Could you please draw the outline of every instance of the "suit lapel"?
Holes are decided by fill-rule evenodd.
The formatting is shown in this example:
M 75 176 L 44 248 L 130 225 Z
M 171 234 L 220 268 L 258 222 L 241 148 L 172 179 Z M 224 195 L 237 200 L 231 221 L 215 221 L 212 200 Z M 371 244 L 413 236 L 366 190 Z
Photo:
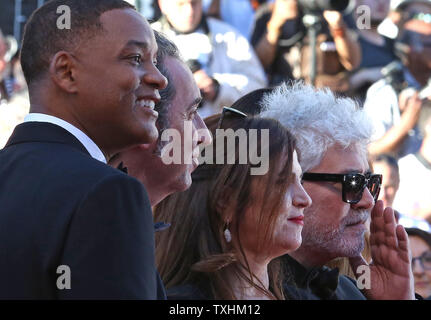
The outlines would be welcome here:
M 35 142 L 44 142 L 57 143 L 69 145 L 74 148 L 89 155 L 89 153 L 82 143 L 68 131 L 57 125 L 45 122 L 26 122 L 17 126 L 14 130 L 8 141 L 5 146 L 5 148 L 14 145 L 22 143 Z

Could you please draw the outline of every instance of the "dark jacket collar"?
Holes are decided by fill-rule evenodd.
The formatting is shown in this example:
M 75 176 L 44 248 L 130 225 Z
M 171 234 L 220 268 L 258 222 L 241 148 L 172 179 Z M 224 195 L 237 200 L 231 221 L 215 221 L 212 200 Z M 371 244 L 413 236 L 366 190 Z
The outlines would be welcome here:
M 22 143 L 35 142 L 45 142 L 65 144 L 70 146 L 90 156 L 90 155 L 86 148 L 81 143 L 79 140 L 66 130 L 59 126 L 54 124 L 43 122 L 24 122 L 26 123 L 19 124 L 14 130 L 8 141 L 5 146 L 5 148 L 14 145 Z
M 338 268 L 332 269 L 325 266 L 319 267 L 307 268 L 301 264 L 296 260 L 288 255 L 285 255 L 284 258 L 289 267 L 295 282 L 298 287 L 305 290 L 310 291 L 321 299 L 335 299 L 335 292 L 338 286 L 339 271 Z
M 160 222 L 156 222 L 158 223 L 154 223 L 154 231 L 157 232 L 162 231 L 170 227 L 170 223 Z M 128 175 L 128 168 L 124 166 L 124 163 L 122 162 L 121 161 L 117 167 L 117 169 L 121 171 L 127 175 Z

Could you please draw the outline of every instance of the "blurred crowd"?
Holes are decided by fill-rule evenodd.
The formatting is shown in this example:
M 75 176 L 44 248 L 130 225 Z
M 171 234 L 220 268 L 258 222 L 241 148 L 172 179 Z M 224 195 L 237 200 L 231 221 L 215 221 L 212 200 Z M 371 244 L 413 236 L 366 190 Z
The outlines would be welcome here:
M 18 54 L 18 45 L 16 40 L 10 35 L 4 36 L 0 29 L 0 145 L 4 146 L 7 140 L 15 126 L 23 121 L 24 117 L 29 112 L 29 104 L 26 84 L 20 66 Z
M 230 106 L 243 96 L 258 89 L 280 85 L 286 82 L 301 80 L 318 88 L 328 88 L 338 96 L 351 99 L 372 119 L 373 133 L 368 149 L 370 167 L 375 174 L 383 174 L 383 179 L 379 199 L 383 200 L 385 207 L 389 206 L 394 208 L 398 222 L 407 228 L 412 245 L 414 271 L 419 279 L 425 279 L 421 293 L 424 297 L 431 296 L 430 254 L 431 192 L 428 185 L 431 176 L 431 0 L 371 0 L 339 1 L 340 7 L 312 7 L 312 1 L 290 0 L 159 0 L 155 1 L 132 1 L 151 22 L 152 28 L 165 35 L 177 45 L 182 56 L 191 70 L 202 96 L 198 111 L 202 118 L 220 113 L 225 106 Z M 4 146 L 16 125 L 22 122 L 29 109 L 27 89 L 19 61 L 19 42 L 11 35 L 0 32 L 0 147 Z M 163 219 L 164 208 L 160 207 L 156 213 Z M 149 7 L 153 9 L 150 17 L 144 10 Z M 171 207 L 182 206 L 173 199 Z M 309 200 L 305 198 L 303 207 L 310 206 Z

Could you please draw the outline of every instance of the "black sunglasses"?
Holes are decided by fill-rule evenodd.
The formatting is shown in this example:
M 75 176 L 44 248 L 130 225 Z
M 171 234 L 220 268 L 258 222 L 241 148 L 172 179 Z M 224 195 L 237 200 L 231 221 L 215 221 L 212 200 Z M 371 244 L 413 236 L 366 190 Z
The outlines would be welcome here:
M 382 182 L 382 175 L 378 174 L 372 174 L 368 173 L 364 175 L 359 173 L 338 174 L 318 173 L 304 173 L 302 179 L 308 181 L 319 181 L 342 182 L 342 200 L 347 203 L 352 204 L 357 204 L 361 199 L 366 186 L 369 190 L 374 199 L 375 203 L 377 201 L 381 186 Z
M 228 115 L 232 115 L 236 117 L 246 118 L 247 116 L 248 115 L 234 108 L 228 107 L 223 107 L 223 108 L 217 127 L 217 129 L 221 129 L 222 127 L 223 122 Z
M 422 254 L 422 255 L 418 257 L 412 258 L 412 262 L 411 264 L 413 269 L 414 267 L 416 259 L 417 260 L 419 261 L 421 265 L 424 270 L 431 270 L 431 251 L 427 251 Z

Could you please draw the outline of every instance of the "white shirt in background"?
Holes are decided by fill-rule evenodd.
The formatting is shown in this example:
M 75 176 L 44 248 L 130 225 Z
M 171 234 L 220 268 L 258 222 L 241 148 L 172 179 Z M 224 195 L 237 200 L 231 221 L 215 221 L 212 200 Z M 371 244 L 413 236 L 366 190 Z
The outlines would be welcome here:
M 398 210 L 402 214 L 399 223 L 407 227 L 417 227 L 429 231 L 429 226 L 427 227 L 427 222 L 417 215 L 419 210 L 427 208 L 431 209 L 431 170 L 425 167 L 417 158 L 413 153 L 402 158 L 398 161 L 400 176 L 400 185 L 393 204 L 394 209 Z

